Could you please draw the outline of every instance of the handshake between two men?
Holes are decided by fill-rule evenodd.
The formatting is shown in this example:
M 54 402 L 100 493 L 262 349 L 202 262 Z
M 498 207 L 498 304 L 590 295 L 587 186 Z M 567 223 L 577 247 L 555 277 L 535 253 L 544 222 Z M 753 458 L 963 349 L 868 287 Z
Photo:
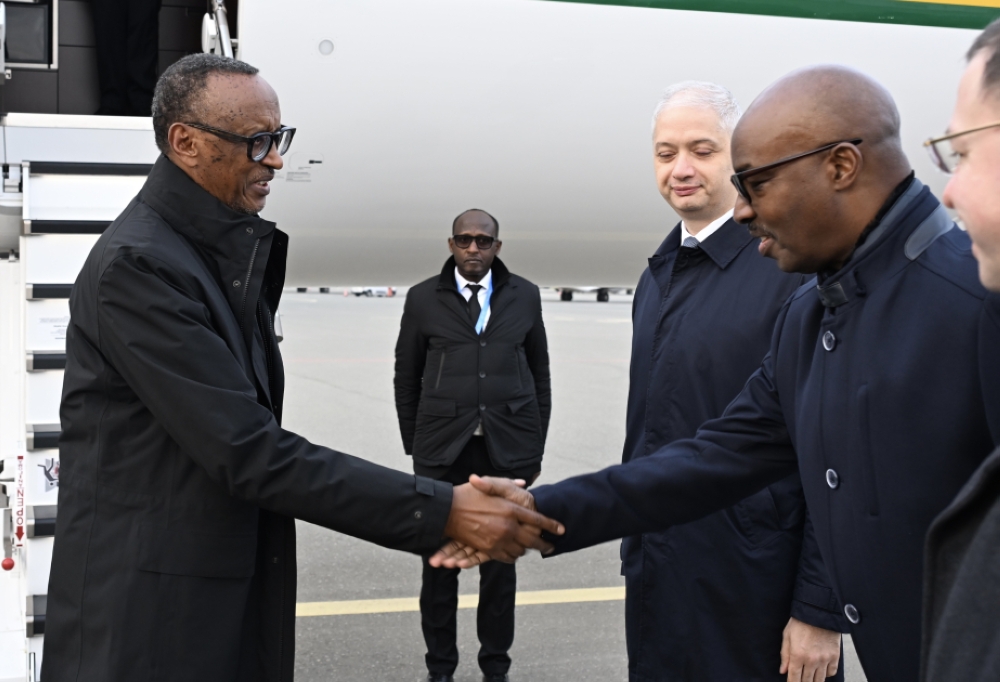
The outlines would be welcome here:
M 428 560 L 436 568 L 470 568 L 491 560 L 513 563 L 529 549 L 535 549 L 544 554 L 550 553 L 554 547 L 542 537 L 543 530 L 559 536 L 566 531 L 562 524 L 535 511 L 534 497 L 525 489 L 526 481 L 471 475 L 469 483 L 455 487 L 451 511 L 445 529 L 445 535 L 451 540 Z

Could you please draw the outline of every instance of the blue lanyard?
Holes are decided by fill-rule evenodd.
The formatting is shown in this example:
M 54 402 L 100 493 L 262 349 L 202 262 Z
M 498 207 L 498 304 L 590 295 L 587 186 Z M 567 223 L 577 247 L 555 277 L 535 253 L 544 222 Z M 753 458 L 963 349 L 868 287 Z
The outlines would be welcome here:
M 475 330 L 477 334 L 481 334 L 486 324 L 486 317 L 488 313 L 490 305 L 492 290 L 492 277 L 488 286 L 487 286 L 485 298 L 486 300 L 486 305 L 482 307 L 480 314 L 475 326 Z M 461 288 L 459 290 L 461 294 Z

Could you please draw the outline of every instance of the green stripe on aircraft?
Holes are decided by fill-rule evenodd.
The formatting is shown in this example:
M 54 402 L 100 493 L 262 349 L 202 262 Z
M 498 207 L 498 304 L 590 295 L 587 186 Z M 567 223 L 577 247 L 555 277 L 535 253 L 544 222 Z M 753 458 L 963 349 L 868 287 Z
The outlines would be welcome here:
M 923 0 L 551 0 L 560 2 L 688 10 L 861 22 L 902 24 L 971 29 L 981 29 L 1000 15 L 1000 0 L 942 0 L 938 2 Z

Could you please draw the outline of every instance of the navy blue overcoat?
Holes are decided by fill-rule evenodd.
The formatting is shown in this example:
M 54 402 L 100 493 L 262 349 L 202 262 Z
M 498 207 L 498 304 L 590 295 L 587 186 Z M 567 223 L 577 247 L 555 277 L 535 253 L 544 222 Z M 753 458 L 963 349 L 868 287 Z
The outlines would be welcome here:
M 942 511 L 1000 439 L 1000 303 L 982 288 L 967 234 L 956 228 L 930 191 L 915 179 L 847 264 L 820 284 L 804 284 L 781 309 L 767 357 L 721 418 L 704 423 L 694 438 L 675 442 L 650 456 L 533 491 L 540 512 L 566 523 L 566 535 L 554 540 L 559 553 L 688 521 L 724 508 L 799 469 L 819 546 L 869 682 L 911 682 L 919 676 L 923 539 L 933 518 Z
M 779 672 L 782 634 L 790 616 L 818 627 L 845 630 L 813 533 L 803 542 L 807 508 L 797 472 L 729 508 L 687 524 L 624 539 L 622 548 L 623 572 L 626 578 L 626 622 L 630 681 L 635 682 L 716 682 L 720 680 L 784 681 Z M 785 300 L 805 281 L 802 275 L 787 275 L 756 253 L 757 240 L 731 218 L 696 249 L 680 247 L 680 225 L 673 229 L 650 260 L 637 286 L 633 307 L 633 337 L 624 461 L 645 457 L 676 440 L 693 436 L 701 423 L 720 416 L 766 355 L 776 318 Z

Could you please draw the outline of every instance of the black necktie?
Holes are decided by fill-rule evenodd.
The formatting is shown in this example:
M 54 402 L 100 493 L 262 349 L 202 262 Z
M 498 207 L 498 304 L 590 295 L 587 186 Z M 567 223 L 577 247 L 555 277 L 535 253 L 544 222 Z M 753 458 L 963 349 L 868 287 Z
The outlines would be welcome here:
M 675 259 L 673 268 L 673 272 L 677 273 L 691 266 L 701 262 L 705 257 L 705 253 L 701 248 L 700 243 L 696 238 L 689 236 L 683 241 Z
M 468 284 L 467 287 L 473 293 L 468 302 L 470 316 L 472 319 L 473 325 L 477 325 L 481 312 L 481 306 L 478 297 L 478 292 L 483 288 L 482 285 Z

